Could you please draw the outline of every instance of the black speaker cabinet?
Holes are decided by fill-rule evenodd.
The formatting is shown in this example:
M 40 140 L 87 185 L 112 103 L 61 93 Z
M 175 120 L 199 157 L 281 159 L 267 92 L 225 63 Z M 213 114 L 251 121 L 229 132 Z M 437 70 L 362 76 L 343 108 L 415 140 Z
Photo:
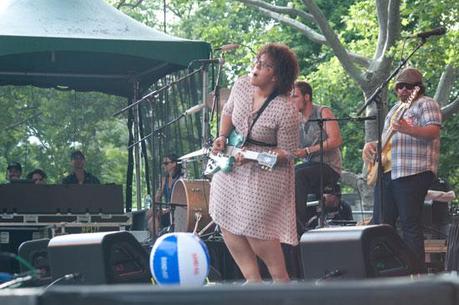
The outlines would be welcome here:
M 422 272 L 422 267 L 415 255 L 407 247 L 392 227 L 388 225 L 373 225 L 366 226 L 323 228 L 309 231 L 303 234 L 301 238 L 301 255 L 305 279 L 361 278 L 400 276 Z
M 65 235 L 56 237 L 49 242 L 48 251 L 52 278 L 55 280 L 69 274 L 78 274 L 75 280 L 65 281 L 70 284 L 108 284 L 142 282 L 148 282 L 151 276 L 150 275 L 147 253 L 133 235 L 126 231 L 119 232 L 103 232 Z
M 40 239 L 23 242 L 18 249 L 18 255 L 25 260 L 31 264 L 34 268 L 40 272 L 39 276 L 41 279 L 46 280 L 51 279 L 50 266 L 49 267 L 48 253 L 47 249 L 50 239 L 44 238 L 45 239 Z M 20 269 L 21 273 L 29 271 L 26 265 L 21 264 Z

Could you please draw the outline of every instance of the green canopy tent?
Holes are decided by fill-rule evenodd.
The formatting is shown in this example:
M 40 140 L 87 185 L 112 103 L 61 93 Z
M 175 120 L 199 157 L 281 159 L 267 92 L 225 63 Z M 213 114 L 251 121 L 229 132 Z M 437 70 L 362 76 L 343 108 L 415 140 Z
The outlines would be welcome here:
M 60 86 L 80 91 L 96 91 L 128 97 L 132 97 L 132 84 L 128 81 L 136 79 L 139 83 L 139 91 L 142 92 L 158 79 L 166 74 L 182 69 L 194 59 L 208 58 L 210 53 L 210 45 L 204 42 L 186 40 L 168 35 L 148 27 L 136 21 L 107 4 L 102 0 L 1 0 L 0 5 L 0 85 L 31 85 L 45 88 Z
M 183 69 L 194 59 L 209 58 L 210 46 L 207 42 L 186 40 L 162 33 L 146 26 L 127 16 L 101 0 L 0 0 L 0 85 L 12 85 L 21 86 L 30 85 L 45 88 L 57 88 L 72 89 L 76 91 L 96 91 L 126 97 L 133 102 L 157 80 L 165 75 Z M 136 161 L 140 160 L 136 151 Z

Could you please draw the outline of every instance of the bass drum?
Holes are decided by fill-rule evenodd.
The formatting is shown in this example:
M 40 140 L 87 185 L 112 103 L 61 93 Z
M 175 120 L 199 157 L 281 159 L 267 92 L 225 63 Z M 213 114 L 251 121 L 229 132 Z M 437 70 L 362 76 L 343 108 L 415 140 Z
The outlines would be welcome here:
M 198 225 L 197 233 L 212 221 L 209 215 L 209 196 L 210 184 L 208 180 L 202 179 L 191 180 L 181 179 L 175 183 L 172 191 L 171 200 L 171 204 L 176 204 L 175 209 L 174 216 L 175 232 L 193 232 L 198 218 L 200 218 Z

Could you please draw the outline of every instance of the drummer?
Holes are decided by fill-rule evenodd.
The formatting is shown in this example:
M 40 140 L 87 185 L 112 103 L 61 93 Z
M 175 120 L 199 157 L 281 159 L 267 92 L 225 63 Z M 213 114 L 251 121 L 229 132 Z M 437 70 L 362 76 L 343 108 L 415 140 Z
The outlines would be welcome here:
M 154 197 L 155 203 L 161 202 L 162 203 L 170 203 L 173 188 L 176 182 L 183 176 L 182 167 L 180 163 L 178 163 L 178 157 L 175 153 L 170 153 L 164 157 L 162 165 L 163 167 L 164 174 L 161 180 L 161 184 Z M 166 210 L 160 209 L 158 213 L 157 224 L 156 229 L 163 228 L 167 227 L 171 225 L 170 220 L 170 211 Z M 152 228 L 152 219 L 151 215 L 153 211 L 150 209 L 147 216 L 148 220 L 148 226 L 151 232 Z
M 162 202 L 169 203 L 170 201 L 173 187 L 177 180 L 183 176 L 182 167 L 178 162 L 178 158 L 176 154 L 170 153 L 164 157 L 162 165 L 163 165 L 164 175 L 162 178 L 160 187 L 157 191 L 155 195 L 155 202 Z M 165 201 L 160 201 L 163 199 Z

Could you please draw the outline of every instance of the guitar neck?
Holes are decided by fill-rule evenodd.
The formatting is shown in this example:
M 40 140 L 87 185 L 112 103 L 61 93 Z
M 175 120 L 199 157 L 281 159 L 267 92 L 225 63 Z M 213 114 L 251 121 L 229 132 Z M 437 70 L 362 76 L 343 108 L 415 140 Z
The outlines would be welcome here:
M 400 120 L 416 98 L 420 90 L 420 87 L 416 86 L 405 104 L 401 104 L 400 107 L 402 108 L 398 113 L 397 112 L 395 117 L 391 122 L 386 132 L 383 134 L 382 143 L 381 147 L 383 148 L 387 145 L 394 133 L 393 126 L 393 122 Z
M 227 151 L 230 155 L 235 156 L 238 152 L 242 153 L 245 159 L 253 160 L 257 160 L 259 154 L 258 152 L 250 151 L 245 151 L 239 148 L 238 148 L 230 146 L 227 147 Z

